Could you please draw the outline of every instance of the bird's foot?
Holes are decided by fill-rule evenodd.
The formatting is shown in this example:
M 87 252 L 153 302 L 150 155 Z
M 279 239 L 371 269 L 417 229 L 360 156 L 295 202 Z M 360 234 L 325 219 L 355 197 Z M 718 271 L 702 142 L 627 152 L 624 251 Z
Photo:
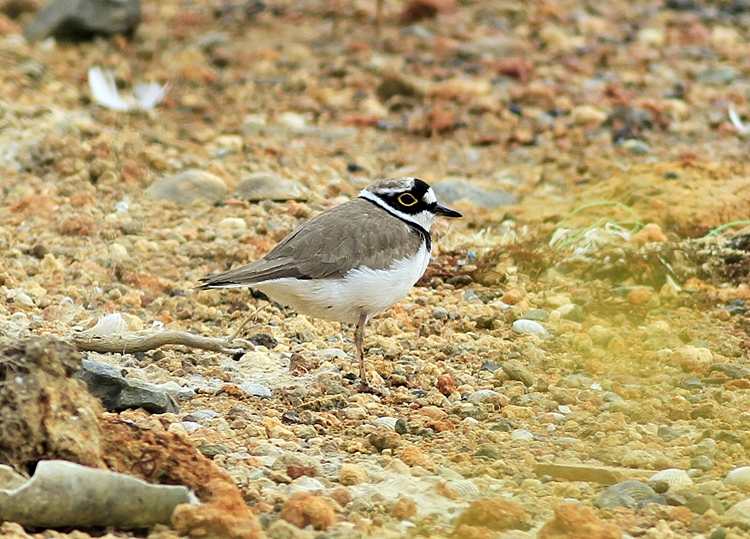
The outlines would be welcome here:
M 383 391 L 371 385 L 365 381 L 366 382 L 361 382 L 358 388 L 358 393 L 367 393 L 379 396 L 383 396 Z

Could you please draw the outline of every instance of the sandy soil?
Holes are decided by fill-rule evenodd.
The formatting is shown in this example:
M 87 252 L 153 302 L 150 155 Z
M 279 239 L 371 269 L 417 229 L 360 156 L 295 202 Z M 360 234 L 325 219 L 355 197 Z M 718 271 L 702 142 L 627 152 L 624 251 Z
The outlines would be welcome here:
M 251 3 L 169 0 L 144 4 L 144 21 L 131 42 L 119 37 L 82 43 L 24 42 L 19 31 L 34 13 L 0 17 L 0 332 L 6 342 L 45 334 L 64 338 L 110 313 L 125 314 L 130 330 L 178 329 L 214 337 L 229 335 L 251 309 L 261 308 L 244 336 L 256 343 L 239 361 L 221 353 L 170 347 L 140 355 L 83 353 L 85 358 L 115 365 L 129 378 L 161 385 L 185 397 L 179 414 L 127 415 L 189 442 L 230 475 L 264 532 L 273 537 L 579 537 L 582 529 L 591 537 L 726 538 L 747 536 L 749 474 L 726 475 L 750 463 L 750 362 L 748 358 L 748 243 L 739 226 L 711 231 L 749 216 L 750 164 L 742 126 L 731 123 L 728 110 L 750 120 L 750 11 L 744 2 L 496 2 L 435 0 L 385 1 L 382 35 L 376 36 L 375 2 L 268 2 L 263 10 L 245 10 Z M 201 276 L 259 258 L 304 219 L 353 196 L 374 179 L 411 174 L 433 184 L 468 185 L 517 196 L 518 205 L 484 208 L 482 196 L 451 202 L 465 219 L 435 225 L 434 265 L 408 297 L 372 322 L 366 338 L 370 373 L 383 395 L 358 395 L 352 333 L 338 324 L 306 318 L 240 290 L 193 292 Z M 112 70 L 124 94 L 141 80 L 170 84 L 165 101 L 151 111 L 116 112 L 92 103 L 86 71 L 96 65 Z M 288 194 L 249 203 L 235 188 L 256 172 L 287 179 Z M 608 485 L 676 468 L 649 481 L 654 492 L 613 503 L 596 501 Z M 186 168 L 202 171 L 183 199 L 161 200 L 154 186 Z M 257 528 L 218 527 L 216 536 L 256 537 Z M 26 535 L 20 527 L 4 523 L 0 534 Z M 248 383 L 264 387 L 271 396 L 256 396 Z M 174 530 L 156 529 L 150 535 L 175 536 Z

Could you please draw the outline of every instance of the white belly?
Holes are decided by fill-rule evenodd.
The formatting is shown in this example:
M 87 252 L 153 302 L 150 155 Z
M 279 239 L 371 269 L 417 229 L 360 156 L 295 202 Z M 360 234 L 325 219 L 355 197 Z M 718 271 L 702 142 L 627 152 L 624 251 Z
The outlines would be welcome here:
M 363 312 L 368 320 L 403 298 L 424 273 L 429 263 L 430 255 L 423 243 L 418 252 L 412 257 L 396 261 L 386 270 L 374 270 L 364 267 L 353 270 L 340 279 L 303 280 L 286 278 L 269 281 L 253 286 L 280 303 L 290 306 L 301 314 L 340 322 L 355 323 Z

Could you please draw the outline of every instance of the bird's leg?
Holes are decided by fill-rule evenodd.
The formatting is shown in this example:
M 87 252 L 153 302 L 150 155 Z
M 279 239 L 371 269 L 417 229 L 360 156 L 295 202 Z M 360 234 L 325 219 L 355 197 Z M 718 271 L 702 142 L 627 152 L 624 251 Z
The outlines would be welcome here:
M 231 336 L 227 338 L 227 342 L 231 343 L 232 342 L 239 337 L 241 333 L 247 324 L 257 316 L 259 312 L 271 305 L 270 301 L 269 303 L 260 308 L 257 308 L 245 318 L 235 332 Z
M 360 382 L 360 391 L 368 391 L 370 387 L 367 381 L 363 348 L 364 334 L 364 330 L 367 320 L 367 315 L 363 313 L 358 319 L 355 331 L 355 343 L 357 350 L 359 360 Z

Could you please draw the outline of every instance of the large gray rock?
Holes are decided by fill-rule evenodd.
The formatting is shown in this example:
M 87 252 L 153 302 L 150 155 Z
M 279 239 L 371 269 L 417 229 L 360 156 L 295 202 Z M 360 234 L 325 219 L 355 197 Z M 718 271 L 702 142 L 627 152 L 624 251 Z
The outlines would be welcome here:
M 141 21 L 141 0 L 54 0 L 38 12 L 35 20 L 24 29 L 24 35 L 28 41 L 36 41 L 52 36 L 61 39 L 77 40 L 82 39 L 88 39 L 96 35 L 131 34 Z
M 164 413 L 179 413 L 179 407 L 173 398 L 167 393 L 151 384 L 125 379 L 116 368 L 106 364 L 84 360 L 81 369 L 74 376 L 86 382 L 89 392 L 101 400 L 103 405 L 110 411 L 120 411 L 141 408 L 151 413 L 157 414 Z

